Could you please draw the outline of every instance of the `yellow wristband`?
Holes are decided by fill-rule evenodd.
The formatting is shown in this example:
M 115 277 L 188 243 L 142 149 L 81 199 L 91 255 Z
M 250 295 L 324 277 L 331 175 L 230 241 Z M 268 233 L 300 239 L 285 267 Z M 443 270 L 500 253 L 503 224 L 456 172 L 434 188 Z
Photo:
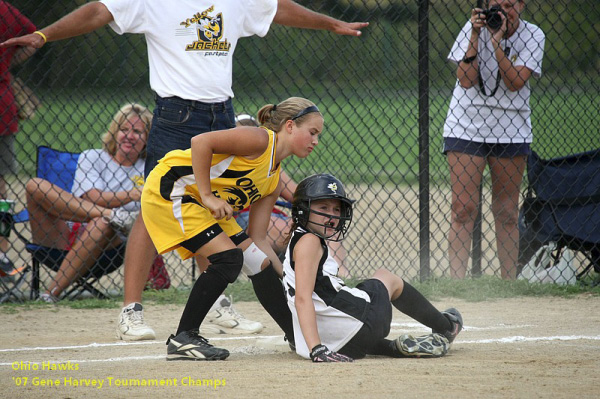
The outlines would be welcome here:
M 33 34 L 37 34 L 43 38 L 45 44 L 46 42 L 47 44 L 47 38 L 45 34 L 40 31 L 36 31 L 34 32 L 33 33 Z

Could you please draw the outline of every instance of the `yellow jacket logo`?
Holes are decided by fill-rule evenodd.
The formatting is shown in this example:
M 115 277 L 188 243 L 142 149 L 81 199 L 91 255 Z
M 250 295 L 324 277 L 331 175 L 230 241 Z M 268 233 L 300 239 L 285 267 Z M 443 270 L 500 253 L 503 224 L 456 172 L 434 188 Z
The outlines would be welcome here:
M 139 175 L 135 175 L 132 177 L 131 178 L 132 183 L 133 181 L 134 187 L 143 187 L 144 185 L 144 177 Z
M 194 26 L 196 29 L 198 40 L 186 46 L 186 51 L 212 51 L 229 52 L 231 45 L 226 39 L 222 41 L 223 31 L 223 18 L 222 13 L 219 13 L 215 16 L 208 15 L 214 11 L 214 6 L 212 6 L 201 13 L 196 13 L 192 18 L 188 18 L 179 24 L 186 28 Z

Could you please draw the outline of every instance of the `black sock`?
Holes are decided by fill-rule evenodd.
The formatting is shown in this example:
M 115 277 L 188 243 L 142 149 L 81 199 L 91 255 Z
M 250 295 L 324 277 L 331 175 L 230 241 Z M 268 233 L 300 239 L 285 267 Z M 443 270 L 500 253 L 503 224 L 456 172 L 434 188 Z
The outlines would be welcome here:
M 398 358 L 403 357 L 393 341 L 386 339 L 382 339 L 378 341 L 369 352 L 369 354 L 374 355 L 393 357 Z
M 198 277 L 194 285 L 187 302 L 180 320 L 176 335 L 182 332 L 192 330 L 197 331 L 209 310 L 217 299 L 224 291 L 228 283 L 222 276 L 209 269 Z
M 211 255 L 207 258 L 211 263 L 205 272 L 201 274 L 195 283 L 185 307 L 177 330 L 177 334 L 182 332 L 191 330 L 198 331 L 199 327 L 218 297 L 222 294 L 229 283 L 235 281 L 242 267 L 243 259 L 243 255 L 241 249 L 237 248 Z
M 449 320 L 429 302 L 426 298 L 407 282 L 404 282 L 404 288 L 401 295 L 396 299 L 391 302 L 398 310 L 435 331 L 442 332 L 448 331 L 452 329 L 452 326 Z
M 263 307 L 281 328 L 289 341 L 294 342 L 293 323 L 291 313 L 287 304 L 287 299 L 284 292 L 281 281 L 273 267 L 270 265 L 257 274 L 249 277 L 253 285 L 256 296 Z

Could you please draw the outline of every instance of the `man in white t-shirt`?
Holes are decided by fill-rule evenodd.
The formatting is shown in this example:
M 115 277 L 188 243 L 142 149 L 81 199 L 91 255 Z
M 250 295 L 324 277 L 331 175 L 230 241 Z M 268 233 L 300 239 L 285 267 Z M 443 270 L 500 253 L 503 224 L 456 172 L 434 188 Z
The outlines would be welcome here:
M 491 0 L 488 7 L 497 7 L 493 17 L 487 16 L 478 8 L 472 10 L 470 21 L 463 27 L 450 52 L 448 59 L 457 64 L 457 80 L 444 128 L 444 152 L 447 156 L 451 174 L 452 192 L 451 227 L 449 235 L 449 256 L 451 277 L 465 278 L 471 245 L 471 237 L 478 208 L 480 187 L 485 167 L 489 164 L 492 181 L 492 209 L 495 221 L 497 250 L 503 279 L 512 279 L 516 277 L 516 265 L 518 250 L 518 196 L 532 137 L 529 80 L 531 76 L 540 77 L 545 38 L 540 28 L 519 18 L 526 4 L 524 0 Z M 499 25 L 494 24 L 494 17 Z
M 190 148 L 190 138 L 202 132 L 235 127 L 235 117 L 231 100 L 233 93 L 231 88 L 233 54 L 239 38 L 253 35 L 264 36 L 272 23 L 301 28 L 328 30 L 336 34 L 360 36 L 360 29 L 366 27 L 368 23 L 348 23 L 309 10 L 290 0 L 230 0 L 217 2 L 204 0 L 184 0 L 173 2 L 162 0 L 104 0 L 84 5 L 53 24 L 34 33 L 0 43 L 0 48 L 14 45 L 40 48 L 48 41 L 60 40 L 90 32 L 108 24 L 119 34 L 130 32 L 144 34 L 147 41 L 151 87 L 156 93 L 156 106 L 147 148 L 148 152 L 145 171 L 146 176 L 161 157 L 170 150 Z M 125 261 L 124 307 L 121 313 L 117 335 L 123 339 L 154 339 L 155 333 L 143 320 L 141 295 L 155 252 L 141 217 L 138 217 L 129 237 Z M 285 313 L 287 308 L 279 280 L 272 268 L 252 282 L 260 302 L 271 315 Z M 292 333 L 291 316 L 288 310 L 283 320 L 277 320 L 289 337 Z

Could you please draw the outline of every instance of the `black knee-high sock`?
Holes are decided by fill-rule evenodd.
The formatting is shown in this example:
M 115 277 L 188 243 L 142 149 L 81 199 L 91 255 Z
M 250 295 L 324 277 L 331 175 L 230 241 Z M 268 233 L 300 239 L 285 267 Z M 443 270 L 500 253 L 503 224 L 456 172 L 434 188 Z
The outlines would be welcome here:
M 208 312 L 216 300 L 223 292 L 229 283 L 209 268 L 206 272 L 202 273 L 198 278 L 194 285 L 187 302 L 180 320 L 176 335 L 184 331 L 188 331 L 192 330 L 197 331 Z
M 192 330 L 197 331 L 208 312 L 216 300 L 223 292 L 229 283 L 235 281 L 242 267 L 243 257 L 242 251 L 236 248 L 209 256 L 208 259 L 211 263 L 205 272 L 201 274 L 195 283 L 185 307 L 177 330 L 177 334 L 186 331 Z
M 404 282 L 404 288 L 401 295 L 396 299 L 392 301 L 392 304 L 403 313 L 409 316 L 428 327 L 432 328 L 435 331 L 445 332 L 452 328 L 450 321 L 435 308 L 426 298 L 407 282 Z
M 281 328 L 290 342 L 294 342 L 294 337 L 292 316 L 288 306 L 286 297 L 278 275 L 272 265 L 269 266 L 257 274 L 249 277 L 253 285 L 256 296 L 263 307 Z

